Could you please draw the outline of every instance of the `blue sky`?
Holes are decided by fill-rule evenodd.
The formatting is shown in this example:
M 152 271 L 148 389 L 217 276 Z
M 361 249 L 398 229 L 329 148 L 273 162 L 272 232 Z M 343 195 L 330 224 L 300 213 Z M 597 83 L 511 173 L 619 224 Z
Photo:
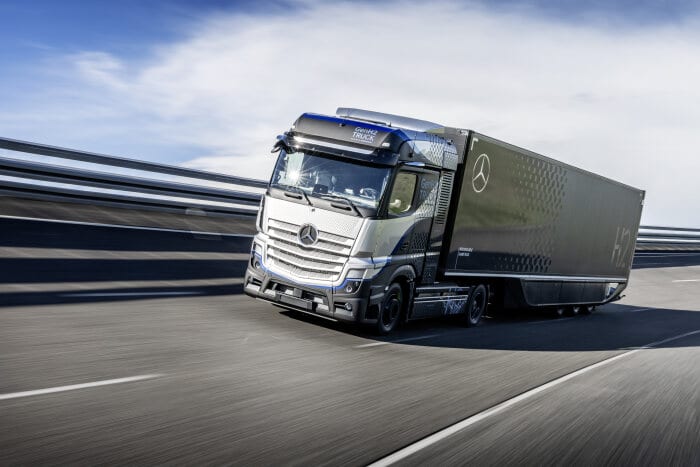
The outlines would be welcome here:
M 285 1 L 165 0 L 90 0 L 45 0 L 21 1 L 1 0 L 0 15 L 3 19 L 3 26 L 0 30 L 0 60 L 20 69 L 51 54 L 79 52 L 87 47 L 136 58 L 148 52 L 148 45 L 176 40 L 187 35 L 191 24 L 208 15 L 231 13 L 248 13 L 263 17 L 269 14 L 280 14 L 305 7 L 304 2 Z M 573 22 L 608 22 L 623 26 L 678 22 L 698 11 L 698 1 L 639 0 L 613 1 L 541 0 L 525 1 L 501 0 L 487 3 L 495 11 L 506 11 L 518 10 L 560 21 Z
M 0 34 L 0 62 L 6 64 L 0 78 L 0 100 L 17 109 L 41 107 L 41 101 L 48 99 L 70 107 L 75 88 L 80 86 L 62 71 L 66 65 L 64 59 L 83 52 L 97 50 L 118 56 L 135 63 L 147 58 L 154 45 L 172 42 L 186 36 L 191 25 L 202 17 L 228 7 L 229 2 L 205 0 L 194 2 L 166 0 L 122 0 L 118 1 L 102 0 L 64 0 L 8 1 L 0 0 L 0 16 L 4 19 Z M 162 147 L 157 142 L 149 143 L 146 138 L 135 144 L 107 145 L 92 149 L 105 151 L 114 150 L 121 146 L 127 151 L 134 151 L 139 157 L 172 162 L 179 162 L 197 154 L 198 147 L 174 148 Z M 0 125 L 0 132 L 3 136 L 20 138 L 29 136 L 49 144 L 59 144 L 50 139 L 42 138 L 41 132 L 31 131 L 7 134 Z M 91 141 L 87 140 L 81 147 L 89 150 Z
M 672 1 L 668 0 L 625 0 L 617 1 L 595 0 L 582 1 L 570 0 L 538 0 L 527 2 L 512 0 L 502 0 L 489 3 L 496 8 L 506 9 L 519 8 L 529 8 L 537 14 L 556 20 L 575 22 L 596 22 L 606 24 L 614 24 L 619 26 L 630 25 L 651 25 L 661 23 L 670 23 L 682 21 L 689 15 L 694 14 L 698 11 L 698 2 L 689 0 Z
M 0 32 L 3 53 L 11 52 L 27 43 L 38 43 L 70 51 L 82 48 L 89 43 L 103 47 L 113 52 L 136 52 L 144 41 L 148 42 L 170 40 L 182 35 L 189 22 L 198 17 L 216 12 L 236 10 L 257 11 L 263 6 L 260 2 L 246 1 L 200 0 L 196 1 L 180 0 L 87 0 L 51 0 L 15 1 L 3 0 L 0 4 L 0 12 L 6 21 Z M 266 6 L 275 6 L 274 1 Z
M 692 174 L 700 170 L 697 135 L 700 127 L 700 90 L 700 19 L 697 2 L 639 1 L 535 1 L 461 2 L 456 0 L 365 2 L 298 0 L 225 2 L 172 0 L 78 1 L 0 1 L 0 64 L 0 136 L 267 179 L 273 161 L 267 154 L 274 138 L 305 110 L 332 114 L 337 106 L 361 107 L 468 127 L 648 190 L 645 222 L 700 226 L 700 213 L 690 201 L 699 197 Z M 672 171 L 661 178 L 647 174 L 661 156 L 673 162 Z
M 75 105 L 75 94 L 80 94 L 83 83 L 71 77 L 65 59 L 89 51 L 101 51 L 134 64 L 148 60 L 155 48 L 187 38 L 201 21 L 218 15 L 237 14 L 264 16 L 270 14 L 282 14 L 294 5 L 284 0 L 263 2 L 252 0 L 229 1 L 221 0 L 89 0 L 50 0 L 14 1 L 0 0 L 0 16 L 3 20 L 3 26 L 0 30 L 0 62 L 5 64 L 0 80 L 0 100 L 8 107 L 16 109 L 42 107 L 41 102 L 51 101 L 62 107 Z M 155 140 L 148 135 L 135 135 L 124 140 L 123 135 L 115 135 L 121 142 L 96 144 L 93 138 L 67 139 L 64 144 L 72 144 L 86 150 L 113 151 L 126 151 L 126 155 L 170 163 L 179 163 L 201 154 L 203 149 L 197 144 L 179 144 L 175 146 Z M 41 132 L 29 127 L 10 127 L 7 132 L 0 121 L 0 135 L 16 138 L 29 138 L 52 144 L 62 144 L 49 136 L 43 139 Z M 139 121 L 140 115 L 130 115 L 131 120 Z M 60 134 L 65 128 L 57 129 Z
M 145 53 L 149 44 L 172 41 L 187 35 L 190 25 L 205 16 L 230 12 L 244 12 L 262 15 L 291 8 L 291 4 L 280 2 L 205 0 L 192 1 L 183 0 L 46 0 L 18 1 L 2 0 L 0 4 L 0 15 L 3 19 L 3 26 L 0 30 L 0 59 L 23 63 L 30 63 L 52 53 L 65 53 L 78 52 L 86 48 L 98 48 L 105 51 L 137 57 Z

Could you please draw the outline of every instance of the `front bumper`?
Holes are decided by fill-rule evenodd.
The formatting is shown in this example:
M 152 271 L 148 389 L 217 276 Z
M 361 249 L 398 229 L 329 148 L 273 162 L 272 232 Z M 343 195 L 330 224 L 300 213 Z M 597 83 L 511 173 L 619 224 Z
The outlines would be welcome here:
M 337 288 L 302 285 L 255 267 L 249 264 L 244 278 L 244 293 L 252 297 L 264 300 L 286 308 L 313 314 L 338 321 L 355 322 L 366 324 L 376 323 L 378 307 L 383 297 L 383 287 L 373 287 L 369 280 L 362 280 L 357 290 L 349 294 L 344 291 L 342 287 Z

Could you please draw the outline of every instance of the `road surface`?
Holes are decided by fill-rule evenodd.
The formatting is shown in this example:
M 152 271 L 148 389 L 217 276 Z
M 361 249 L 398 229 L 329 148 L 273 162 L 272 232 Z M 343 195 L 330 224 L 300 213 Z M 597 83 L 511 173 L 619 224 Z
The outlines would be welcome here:
M 535 314 L 488 318 L 480 328 L 466 328 L 441 320 L 410 324 L 388 338 L 378 338 L 353 328 L 286 311 L 241 295 L 241 278 L 249 239 L 66 225 L 47 225 L 3 218 L 0 243 L 0 465 L 73 463 L 357 465 L 572 464 L 700 464 L 700 254 L 645 253 L 637 258 L 625 299 L 600 308 L 592 315 L 554 320 Z

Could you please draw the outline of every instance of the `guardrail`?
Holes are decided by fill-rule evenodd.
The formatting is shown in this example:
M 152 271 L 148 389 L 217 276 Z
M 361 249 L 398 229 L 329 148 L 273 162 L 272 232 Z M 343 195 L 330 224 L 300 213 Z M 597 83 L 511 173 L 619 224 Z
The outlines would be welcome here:
M 148 176 L 144 177 L 18 159 L 0 156 L 0 176 L 7 177 L 0 180 L 0 195 L 51 201 L 65 201 L 117 207 L 124 207 L 180 213 L 194 209 L 207 215 L 242 218 L 249 221 L 256 216 L 262 190 L 268 185 L 265 181 L 119 157 L 105 155 L 4 138 L 0 138 L 0 149 L 92 164 L 144 172 Z M 681 228 L 641 225 L 637 242 L 637 250 L 700 250 L 700 229 Z M 222 188 L 154 178 L 155 175 L 201 180 L 227 185 L 233 188 Z M 249 191 L 240 191 L 242 186 Z
M 265 181 L 125 158 L 99 154 L 4 138 L 0 138 L 0 149 L 92 164 L 96 164 L 107 169 L 114 167 L 145 172 L 147 177 L 123 174 L 30 161 L 0 156 L 0 176 L 8 177 L 0 181 L 0 194 L 19 197 L 55 201 L 69 201 L 121 207 L 134 207 L 179 212 L 185 209 L 197 209 L 207 214 L 255 217 L 261 196 L 259 191 L 268 185 Z M 169 180 L 167 178 L 177 177 L 231 185 L 230 189 Z M 161 179 L 153 177 L 161 174 Z
M 637 239 L 637 251 L 652 250 L 676 250 L 680 251 L 691 250 L 700 250 L 700 229 L 683 228 L 660 226 L 653 226 L 641 225 Z

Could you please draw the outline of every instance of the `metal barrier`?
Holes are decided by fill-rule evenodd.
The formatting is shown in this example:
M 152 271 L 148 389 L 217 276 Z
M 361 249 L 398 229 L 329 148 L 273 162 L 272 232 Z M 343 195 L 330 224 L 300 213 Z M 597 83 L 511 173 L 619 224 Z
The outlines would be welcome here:
M 240 187 L 259 190 L 266 187 L 267 181 L 257 180 L 168 165 L 110 156 L 4 138 L 0 138 L 0 149 L 75 161 L 103 166 L 142 171 L 147 172 L 148 178 L 129 175 L 120 175 L 102 171 L 36 162 L 0 156 L 0 175 L 11 179 L 0 180 L 0 194 L 17 197 L 56 201 L 88 202 L 100 205 L 178 211 L 185 209 L 196 209 L 209 214 L 255 217 L 261 196 L 259 192 L 241 191 Z M 220 188 L 154 178 L 156 174 L 228 184 L 233 188 Z
M 659 226 L 651 226 L 641 225 L 637 239 L 637 251 L 667 250 L 671 251 L 675 250 L 679 251 L 700 250 L 700 229 L 683 228 Z
M 0 195 L 51 201 L 63 201 L 174 212 L 181 212 L 194 209 L 209 215 L 251 219 L 256 216 L 261 196 L 260 191 L 266 187 L 267 182 L 258 180 L 118 157 L 109 156 L 4 138 L 0 138 L 0 149 L 106 166 L 147 172 L 148 178 L 17 159 L 0 156 L 0 176 L 11 177 L 11 180 L 0 180 Z M 637 250 L 700 250 L 700 229 L 680 228 L 656 226 L 641 226 L 637 241 Z M 236 189 L 228 189 L 152 178 L 156 174 L 223 183 Z M 260 192 L 241 191 L 239 187 L 246 187 Z

